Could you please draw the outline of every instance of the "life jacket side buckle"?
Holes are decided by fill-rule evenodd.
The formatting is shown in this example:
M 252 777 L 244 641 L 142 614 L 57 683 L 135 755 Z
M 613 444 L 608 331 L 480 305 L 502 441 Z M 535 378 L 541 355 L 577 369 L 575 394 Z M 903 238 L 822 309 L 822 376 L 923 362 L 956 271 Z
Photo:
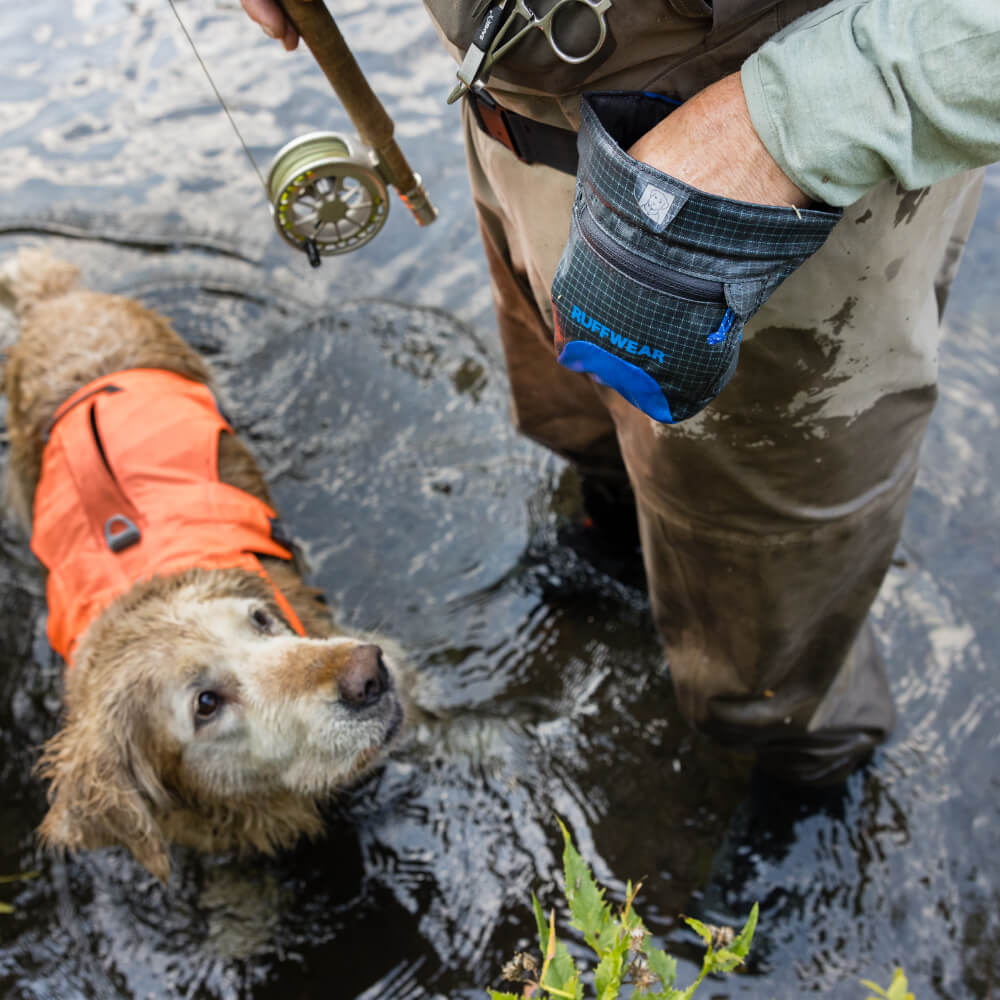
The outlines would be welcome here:
M 104 537 L 109 549 L 115 553 L 120 553 L 141 540 L 141 532 L 131 519 L 121 514 L 115 514 L 108 518 L 104 527 Z

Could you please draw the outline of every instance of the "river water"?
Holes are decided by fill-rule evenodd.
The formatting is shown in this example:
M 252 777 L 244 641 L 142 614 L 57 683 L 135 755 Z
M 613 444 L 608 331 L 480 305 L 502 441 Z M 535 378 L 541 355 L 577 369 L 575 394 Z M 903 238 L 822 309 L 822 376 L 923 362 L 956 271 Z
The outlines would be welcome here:
M 888 659 L 901 717 L 895 737 L 838 797 L 778 803 L 750 788 L 748 762 L 695 738 L 677 714 L 643 595 L 590 568 L 555 542 L 556 512 L 573 504 L 573 482 L 559 462 L 511 432 L 483 258 L 469 201 L 456 110 L 443 104 L 454 74 L 416 0 L 335 3 L 337 21 L 397 124 L 397 138 L 441 212 L 434 226 L 419 230 L 395 197 L 386 227 L 367 248 L 312 269 L 274 234 L 259 183 L 164 0 L 7 0 L 0 10 L 0 257 L 25 244 L 45 244 L 78 263 L 93 287 L 136 295 L 164 312 L 217 366 L 237 428 L 251 440 L 320 585 L 349 625 L 392 632 L 410 652 L 423 716 L 382 770 L 329 808 L 328 837 L 273 860 L 178 855 L 166 889 L 116 849 L 65 859 L 42 855 L 33 836 L 46 804 L 30 768 L 58 719 L 61 665 L 45 643 L 43 586 L 25 541 L 5 522 L 0 538 L 0 875 L 37 870 L 37 878 L 0 885 L 0 990 L 2 998 L 321 998 L 387 1000 L 482 997 L 512 953 L 532 939 L 531 891 L 548 907 L 560 905 L 560 816 L 616 902 L 630 879 L 644 881 L 637 908 L 661 943 L 680 957 L 680 982 L 694 978 L 698 951 L 679 914 L 762 906 L 761 929 L 746 971 L 703 987 L 706 997 L 863 997 L 862 976 L 886 983 L 901 963 L 918 998 L 990 998 L 1000 983 L 1000 823 L 997 716 L 1000 701 L 998 368 L 995 349 L 1000 172 L 989 171 L 983 205 L 948 314 L 940 397 L 898 557 L 875 608 L 876 635 Z M 308 54 L 286 55 L 245 19 L 235 1 L 178 5 L 259 166 L 292 136 L 316 129 L 351 129 Z

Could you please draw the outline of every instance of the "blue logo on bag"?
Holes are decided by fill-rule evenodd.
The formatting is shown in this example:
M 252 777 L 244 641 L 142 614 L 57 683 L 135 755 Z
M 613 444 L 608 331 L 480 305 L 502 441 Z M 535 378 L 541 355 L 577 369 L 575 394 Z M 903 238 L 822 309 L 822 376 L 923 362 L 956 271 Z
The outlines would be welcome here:
M 638 342 L 630 338 L 624 336 L 609 328 L 595 318 L 588 316 L 586 312 L 577 306 L 573 305 L 570 312 L 570 320 L 622 350 L 637 357 L 647 357 L 660 364 L 665 364 L 666 359 L 663 351 Z

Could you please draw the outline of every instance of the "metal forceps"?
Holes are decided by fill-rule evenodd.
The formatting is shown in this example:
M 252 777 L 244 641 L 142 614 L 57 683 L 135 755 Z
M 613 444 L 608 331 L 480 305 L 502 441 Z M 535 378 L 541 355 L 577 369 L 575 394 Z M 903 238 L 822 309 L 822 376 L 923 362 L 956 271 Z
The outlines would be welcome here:
M 457 74 L 459 82 L 448 96 L 446 103 L 451 104 L 484 78 L 483 68 L 492 44 L 500 32 L 508 22 L 503 19 L 503 12 L 509 0 L 497 0 L 491 4 L 488 0 L 479 0 L 473 11 L 473 18 L 477 23 L 476 30 Z
M 532 29 L 541 30 L 554 54 L 564 62 L 571 64 L 583 63 L 597 54 L 604 43 L 607 33 L 606 12 L 612 5 L 612 0 L 559 0 L 542 16 L 536 16 L 524 0 L 515 0 L 513 9 L 502 23 L 492 31 L 488 47 L 484 50 L 478 48 L 475 57 L 475 68 L 471 73 L 459 71 L 459 83 L 448 97 L 450 104 L 473 86 L 485 81 L 493 65 Z M 579 6 L 585 8 L 597 22 L 598 36 L 593 45 L 585 52 L 573 54 L 559 44 L 555 22 L 559 13 L 567 13 L 569 8 Z M 518 16 L 527 22 L 508 39 L 507 34 Z M 487 15 L 495 10 L 498 16 L 510 0 L 502 0 L 495 7 L 488 9 Z M 483 5 L 478 4 L 474 13 L 480 13 Z

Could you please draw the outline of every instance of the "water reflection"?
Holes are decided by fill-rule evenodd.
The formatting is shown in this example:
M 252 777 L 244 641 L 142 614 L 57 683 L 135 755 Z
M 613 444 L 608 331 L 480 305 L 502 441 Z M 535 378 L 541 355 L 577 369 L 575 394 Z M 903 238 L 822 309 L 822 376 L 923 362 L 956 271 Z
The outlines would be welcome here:
M 748 973 L 709 987 L 716 997 L 860 996 L 859 976 L 888 982 L 893 964 L 903 962 L 918 996 L 987 998 L 998 982 L 997 632 L 997 371 L 992 343 L 1000 182 L 994 172 L 952 308 L 941 396 L 899 557 L 876 607 L 877 636 L 891 663 L 901 719 L 895 741 L 839 796 L 801 803 L 750 785 L 747 761 L 695 738 L 677 715 L 643 596 L 593 571 L 556 543 L 554 509 L 567 493 L 562 466 L 512 433 L 454 114 L 442 102 L 454 75 L 420 9 L 410 1 L 336 4 L 337 20 L 396 119 L 400 141 L 442 212 L 435 226 L 419 231 L 398 203 L 372 245 L 312 272 L 274 236 L 259 187 L 165 5 L 153 0 L 46 0 L 0 15 L 1 254 L 40 240 L 78 262 L 94 286 L 136 295 L 167 314 L 219 369 L 234 423 L 253 442 L 321 586 L 349 624 L 396 634 L 414 659 L 420 718 L 386 767 L 329 809 L 328 837 L 276 859 L 179 856 L 167 890 L 115 850 L 69 860 L 41 858 L 32 834 L 46 806 L 30 769 L 58 714 L 61 666 L 45 644 L 43 589 L 25 542 L 6 524 L 0 535 L 0 873 L 42 867 L 40 879 L 0 887 L 17 912 L 0 920 L 0 995 L 12 997 L 362 997 L 366 1000 L 477 997 L 533 931 L 528 894 L 560 907 L 558 813 L 616 900 L 628 879 L 644 881 L 638 909 L 692 977 L 697 951 L 677 914 L 763 904 L 761 935 Z M 229 3 L 186 5 L 180 6 L 259 163 L 297 132 L 348 126 L 307 56 L 284 57 Z

